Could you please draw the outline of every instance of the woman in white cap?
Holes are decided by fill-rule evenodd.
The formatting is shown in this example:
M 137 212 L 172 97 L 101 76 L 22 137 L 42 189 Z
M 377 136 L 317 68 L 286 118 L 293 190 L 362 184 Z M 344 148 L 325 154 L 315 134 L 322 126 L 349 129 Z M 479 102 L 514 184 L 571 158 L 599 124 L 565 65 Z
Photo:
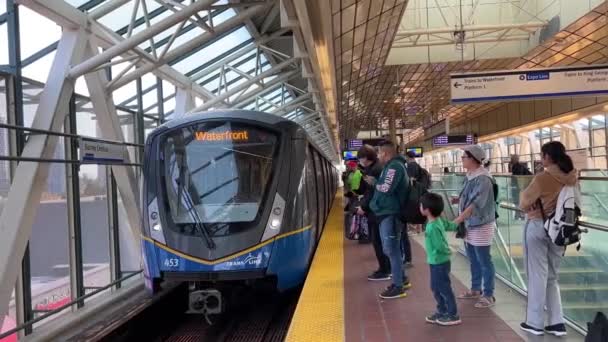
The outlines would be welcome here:
M 462 158 L 463 166 L 467 171 L 464 187 L 460 195 L 459 204 L 459 215 L 454 221 L 459 224 L 464 222 L 466 229 L 465 246 L 471 269 L 471 289 L 462 294 L 457 298 L 464 299 L 473 299 L 477 300 L 475 307 L 480 308 L 489 308 L 495 304 L 494 289 L 495 270 L 491 257 L 490 251 L 496 228 L 496 203 L 494 199 L 494 181 L 489 172 L 483 165 L 487 159 L 485 151 L 479 145 L 473 145 L 465 147 Z

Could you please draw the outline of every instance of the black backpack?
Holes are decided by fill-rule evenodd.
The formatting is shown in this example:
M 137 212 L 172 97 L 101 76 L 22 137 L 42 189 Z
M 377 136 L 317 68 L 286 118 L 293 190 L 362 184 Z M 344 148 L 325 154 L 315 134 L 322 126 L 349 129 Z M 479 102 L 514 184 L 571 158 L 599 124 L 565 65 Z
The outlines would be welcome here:
M 498 209 L 499 204 L 498 203 L 498 199 L 499 187 L 493 177 L 489 177 L 491 181 L 492 184 L 494 201 L 496 205 L 495 208 L 495 218 L 497 219 L 499 218 Z
M 419 169 L 420 171 L 417 180 L 425 189 L 430 189 L 431 187 L 431 178 L 429 172 L 425 169 L 421 167 Z
M 420 213 L 420 198 L 427 192 L 427 188 L 420 182 L 416 181 L 409 181 L 405 183 L 405 189 L 402 190 L 407 194 L 401 204 L 399 218 L 402 222 L 410 224 L 422 224 L 426 222 L 426 218 Z M 405 175 L 407 175 L 406 167 L 403 163 Z
M 494 197 L 494 201 L 496 205 L 495 214 L 495 218 L 497 219 L 499 218 L 498 209 L 498 195 L 499 187 L 497 183 L 493 180 L 492 181 Z
M 402 206 L 400 218 L 402 222 L 413 224 L 422 224 L 426 222 L 426 218 L 422 214 L 420 211 L 420 198 L 429 191 L 419 182 L 415 181 L 410 183 L 408 190 L 407 188 L 408 193 L 405 204 Z
M 588 322 L 587 325 L 588 329 L 587 335 L 584 342 L 608 342 L 608 320 L 605 315 L 601 312 L 597 312 L 593 322 Z

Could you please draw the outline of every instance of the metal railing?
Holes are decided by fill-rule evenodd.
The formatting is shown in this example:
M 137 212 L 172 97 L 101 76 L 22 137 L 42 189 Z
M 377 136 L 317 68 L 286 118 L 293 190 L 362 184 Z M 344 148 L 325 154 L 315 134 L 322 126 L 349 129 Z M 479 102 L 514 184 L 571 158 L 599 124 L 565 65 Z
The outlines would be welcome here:
M 105 285 L 97 288 L 93 291 L 74 299 L 58 308 L 51 310 L 42 315 L 31 320 L 25 322 L 1 334 L 0 335 L 0 340 L 13 334 L 17 333 L 22 330 L 31 329 L 35 323 L 39 322 L 49 317 L 57 314 L 72 306 L 82 302 L 87 299 L 98 294 L 99 293 L 117 285 L 122 285 L 122 283 L 128 279 L 133 277 L 143 272 L 143 270 L 139 270 L 131 273 L 127 275 Z

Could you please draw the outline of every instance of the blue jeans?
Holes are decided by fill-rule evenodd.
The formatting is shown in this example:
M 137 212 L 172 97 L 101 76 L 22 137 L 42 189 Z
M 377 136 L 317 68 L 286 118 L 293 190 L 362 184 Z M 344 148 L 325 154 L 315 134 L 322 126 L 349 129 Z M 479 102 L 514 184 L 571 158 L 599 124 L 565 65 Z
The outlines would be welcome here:
M 457 307 L 454 294 L 451 285 L 450 277 L 449 276 L 451 268 L 451 264 L 449 261 L 445 263 L 436 265 L 429 265 L 430 269 L 431 289 L 437 302 L 437 312 L 441 315 L 446 315 L 453 316 L 457 315 Z
M 398 287 L 403 286 L 406 278 L 402 264 L 401 241 L 402 225 L 395 215 L 390 215 L 382 217 L 379 226 L 383 252 L 389 258 L 390 262 L 393 284 Z
M 488 297 L 492 297 L 494 294 L 494 285 L 495 271 L 490 252 L 490 246 L 475 246 L 465 242 L 466 252 L 470 262 L 471 272 L 471 291 L 476 291 L 480 292 L 482 289 L 482 279 L 483 281 L 483 296 Z

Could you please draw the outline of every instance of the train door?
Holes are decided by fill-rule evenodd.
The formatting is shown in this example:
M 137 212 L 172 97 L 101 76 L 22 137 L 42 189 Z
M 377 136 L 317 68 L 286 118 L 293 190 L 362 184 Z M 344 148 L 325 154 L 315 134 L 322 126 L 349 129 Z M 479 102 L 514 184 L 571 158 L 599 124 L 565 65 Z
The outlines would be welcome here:
M 317 238 L 320 236 L 321 228 L 318 217 L 320 216 L 319 212 L 320 212 L 318 204 L 319 202 L 319 194 L 317 190 L 317 181 L 316 176 L 314 170 L 314 164 L 312 155 L 314 151 L 308 147 L 306 153 L 306 164 L 305 169 L 307 181 L 306 184 L 308 193 L 310 220 L 310 224 L 312 225 Z
M 318 222 L 321 231 L 323 228 L 326 216 L 326 200 L 324 190 L 324 182 L 321 163 L 321 158 L 316 150 L 312 149 L 311 151 L 313 156 L 314 166 L 318 197 L 318 205 L 319 211 Z
M 331 190 L 331 176 L 329 168 L 329 163 L 324 158 L 323 161 L 325 175 L 324 179 L 326 180 L 325 185 L 327 202 L 326 200 L 327 211 L 328 215 L 331 209 L 331 205 L 333 201 L 333 197 L 330 188 Z

